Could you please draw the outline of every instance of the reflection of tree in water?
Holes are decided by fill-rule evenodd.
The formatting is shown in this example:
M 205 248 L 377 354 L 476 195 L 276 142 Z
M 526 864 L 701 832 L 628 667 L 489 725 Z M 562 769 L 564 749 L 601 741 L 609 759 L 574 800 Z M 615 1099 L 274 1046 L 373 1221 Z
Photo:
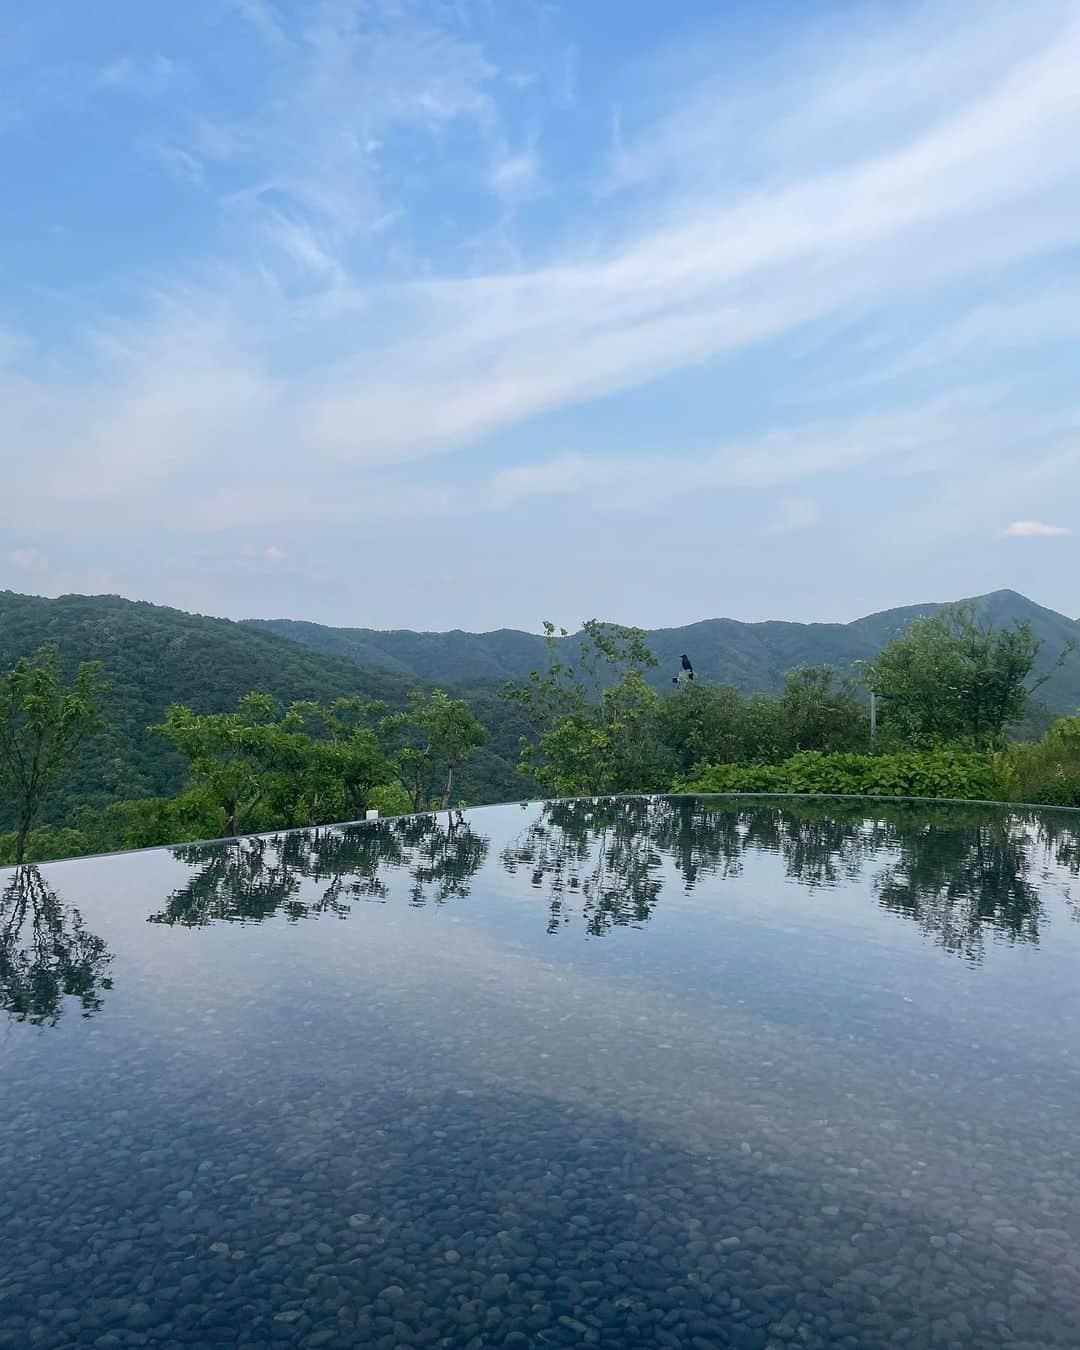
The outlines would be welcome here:
M 567 925 L 577 899 L 580 895 L 588 934 L 599 936 L 613 926 L 644 923 L 650 917 L 664 883 L 659 871 L 662 857 L 650 823 L 656 804 L 647 798 L 627 799 L 588 799 L 548 803 L 526 832 L 502 853 L 502 863 L 512 873 L 529 868 L 533 886 L 547 886 L 550 908 L 549 933 Z
M 395 871 L 411 877 L 410 899 L 415 905 L 467 894 L 469 883 L 487 855 L 488 841 L 475 833 L 460 814 L 442 820 L 431 814 L 369 824 L 218 841 L 209 844 L 177 846 L 172 855 L 194 868 L 189 880 L 170 895 L 163 910 L 150 916 L 150 922 L 199 926 L 216 921 L 258 922 L 279 914 L 293 921 L 322 914 L 347 915 L 353 900 L 383 900 L 389 895 L 388 874 Z
M 1037 942 L 1045 913 L 1038 886 L 1049 860 L 1080 873 L 1080 853 L 1075 825 L 1039 814 L 951 804 L 726 799 L 678 798 L 586 800 L 550 803 L 501 857 L 508 871 L 529 868 L 533 886 L 547 890 L 550 908 L 549 932 L 566 926 L 579 902 L 588 934 L 599 937 L 614 926 L 647 922 L 662 889 L 662 862 L 669 859 L 690 891 L 704 875 L 739 875 L 746 856 L 761 852 L 779 854 L 789 878 L 810 889 L 856 880 L 868 870 L 880 903 L 889 911 L 912 919 L 944 949 L 972 960 L 981 959 L 987 934 L 992 931 L 1010 941 Z
M 962 830 L 932 824 L 900 837 L 899 858 L 880 873 L 875 884 L 882 904 L 891 911 L 912 918 L 945 949 L 975 961 L 981 960 L 987 930 L 992 929 L 1012 941 L 1037 942 L 1045 911 L 1037 885 L 1031 881 L 1038 842 L 1023 825 L 1003 814 Z
M 411 876 L 410 903 L 419 906 L 431 899 L 439 905 L 451 898 L 463 898 L 468 895 L 471 881 L 486 859 L 489 849 L 488 839 L 472 830 L 462 812 L 451 813 L 445 827 L 434 823 L 433 817 L 420 817 L 404 822 L 403 836 L 412 849 L 408 864 Z M 422 829 L 417 828 L 417 821 L 426 823 Z
M 79 910 L 66 905 L 33 865 L 17 867 L 0 894 L 0 1005 L 17 1020 L 52 1025 L 60 1019 L 65 995 L 78 998 L 84 1017 L 100 1009 L 102 992 L 113 986 L 105 971 L 112 958 L 102 939 L 86 930 Z
M 1075 822 L 1064 813 L 1014 811 L 973 805 L 821 799 L 638 797 L 562 801 L 545 804 L 500 859 L 510 873 L 524 872 L 548 896 L 548 932 L 563 930 L 580 912 L 588 935 L 601 936 L 616 927 L 647 923 L 673 870 L 689 892 L 705 878 L 740 875 L 748 857 L 765 853 L 781 857 L 787 877 L 812 891 L 867 877 L 884 909 L 914 921 L 945 950 L 979 961 L 990 933 L 1012 942 L 1036 943 L 1047 916 L 1039 888 L 1051 884 L 1054 865 L 1080 875 L 1080 843 Z M 459 811 L 336 828 L 177 847 L 173 852 L 194 870 L 151 921 L 197 925 L 217 920 L 257 921 L 278 914 L 293 920 L 319 914 L 346 915 L 353 901 L 387 899 L 395 873 L 413 906 L 465 897 L 487 856 L 490 844 Z

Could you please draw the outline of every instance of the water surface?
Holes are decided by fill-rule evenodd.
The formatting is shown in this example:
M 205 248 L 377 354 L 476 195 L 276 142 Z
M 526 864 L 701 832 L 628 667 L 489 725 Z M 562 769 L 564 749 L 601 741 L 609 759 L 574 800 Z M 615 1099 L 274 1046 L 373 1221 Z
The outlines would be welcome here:
M 1080 1346 L 1080 839 L 1076 814 L 948 805 L 675 797 L 514 806 L 0 871 L 0 1346 L 545 1346 Z

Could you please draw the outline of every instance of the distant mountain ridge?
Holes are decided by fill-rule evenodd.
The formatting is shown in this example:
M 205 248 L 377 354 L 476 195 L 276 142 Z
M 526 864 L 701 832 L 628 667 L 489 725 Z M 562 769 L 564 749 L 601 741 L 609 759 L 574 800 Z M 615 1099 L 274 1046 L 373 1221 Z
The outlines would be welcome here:
M 546 666 L 548 655 L 544 637 L 519 631 L 424 633 L 337 628 L 288 620 L 235 622 L 111 596 L 69 595 L 51 599 L 0 591 L 0 670 L 47 642 L 55 642 L 69 670 L 82 660 L 100 660 L 109 686 L 105 730 L 90 743 L 74 774 L 47 808 L 47 818 L 58 824 L 78 805 L 102 806 L 115 799 L 175 792 L 185 779 L 181 757 L 148 729 L 174 700 L 206 713 L 231 708 L 242 693 L 259 688 L 286 702 L 304 697 L 325 700 L 356 692 L 384 700 L 391 709 L 403 707 L 410 691 L 439 685 L 468 701 L 492 734 L 462 776 L 462 792 L 472 803 L 510 799 L 529 791 L 515 767 L 523 724 L 519 712 L 497 696 L 498 686 Z M 828 663 L 845 673 L 876 652 L 915 616 L 933 612 L 941 606 L 929 604 L 884 611 L 847 624 L 751 623 L 720 619 L 653 631 L 647 636 L 661 664 L 651 675 L 657 687 L 669 687 L 683 650 L 691 656 L 700 679 L 729 681 L 747 692 L 776 690 L 784 672 L 794 665 Z M 1039 669 L 1048 671 L 1066 643 L 1080 641 L 1080 623 L 1007 590 L 974 599 L 978 612 L 999 625 L 1025 618 L 1043 643 Z M 1080 647 L 1038 692 L 1047 714 L 1028 719 L 1026 732 L 1039 731 L 1049 717 L 1080 708 Z M 572 656 L 576 637 L 561 640 L 563 654 Z
M 878 612 L 847 623 L 745 622 L 719 617 L 680 627 L 648 630 L 648 640 L 661 665 L 649 676 L 657 687 L 667 686 L 683 652 L 689 653 L 699 679 L 732 683 L 746 693 L 776 691 L 786 670 L 801 664 L 830 664 L 843 674 L 854 673 L 858 661 L 869 659 L 916 617 L 937 612 L 943 603 L 925 603 Z M 532 669 L 546 665 L 547 652 L 544 637 L 510 628 L 475 634 L 457 630 L 442 633 L 331 627 L 296 620 L 250 620 L 245 623 L 364 666 L 437 683 L 475 684 L 524 679 Z M 1027 620 L 1042 643 L 1037 673 L 1051 673 L 1037 697 L 1054 713 L 1073 712 L 1080 706 L 1080 622 L 1046 608 L 1011 590 L 1001 590 L 970 599 L 979 615 L 999 626 Z M 1051 668 L 1070 641 L 1079 645 L 1059 671 Z M 561 651 L 571 656 L 578 640 L 576 634 L 559 641 Z

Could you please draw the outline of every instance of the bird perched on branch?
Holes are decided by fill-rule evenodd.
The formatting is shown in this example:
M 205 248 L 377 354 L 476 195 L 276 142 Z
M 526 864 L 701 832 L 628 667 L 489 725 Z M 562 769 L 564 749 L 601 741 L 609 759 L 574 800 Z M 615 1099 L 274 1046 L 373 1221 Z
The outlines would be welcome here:
M 672 679 L 672 683 L 678 686 L 682 685 L 687 680 L 694 681 L 694 673 L 692 665 L 687 655 L 684 653 L 681 657 L 681 664 L 682 668 L 680 673 Z

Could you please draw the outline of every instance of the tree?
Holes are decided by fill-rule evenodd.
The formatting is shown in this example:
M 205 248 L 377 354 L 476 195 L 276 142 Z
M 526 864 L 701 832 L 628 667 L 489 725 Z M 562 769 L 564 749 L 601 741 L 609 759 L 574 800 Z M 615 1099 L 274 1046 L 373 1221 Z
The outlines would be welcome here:
M 868 748 L 869 722 L 867 705 L 858 697 L 854 681 L 846 680 L 836 687 L 833 667 L 805 665 L 790 669 L 783 677 L 783 687 L 777 703 L 784 757 L 806 750 L 820 750 L 826 752 L 862 751 Z
M 741 762 L 746 756 L 746 700 L 733 685 L 713 684 L 696 680 L 687 682 L 663 700 L 658 720 L 658 735 L 673 757 L 675 769 L 681 774 L 688 774 L 694 767 L 706 764 Z
M 1012 759 L 1016 769 L 1015 797 L 1021 801 L 1080 807 L 1080 714 L 1056 720 L 1039 742 L 1013 746 Z
M 672 777 L 672 758 L 660 742 L 658 731 L 663 700 L 637 669 L 631 669 L 601 694 L 599 701 L 558 719 L 540 735 L 535 756 L 528 759 L 542 790 L 554 796 L 575 796 L 665 790 Z
M 419 811 L 440 793 L 443 810 L 449 806 L 455 775 L 474 749 L 487 741 L 487 731 L 472 712 L 465 700 L 452 700 L 444 691 L 436 689 L 429 696 L 414 692 L 410 697 L 409 710 L 397 724 L 410 740 L 397 752 L 397 763 L 410 794 L 413 811 Z
M 151 728 L 168 739 L 187 759 L 196 782 L 207 791 L 223 812 L 223 833 L 228 836 L 240 834 L 241 824 L 247 824 L 264 788 L 245 739 L 245 734 L 275 715 L 273 700 L 267 695 L 252 693 L 242 698 L 235 713 L 197 714 L 183 703 L 169 706 L 164 723 Z
M 358 696 L 340 698 L 327 705 L 310 700 L 293 702 L 284 712 L 268 693 L 249 693 L 231 713 L 197 714 L 182 704 L 172 706 L 159 730 L 188 758 L 198 788 L 221 807 L 224 835 L 233 836 L 245 829 L 315 825 L 361 815 L 376 789 L 394 787 L 398 771 L 389 754 L 388 739 L 402 719 L 381 717 L 383 705 Z
M 948 606 L 934 615 L 917 618 L 863 668 L 863 683 L 885 699 L 881 719 L 884 739 L 923 747 L 953 741 L 966 741 L 982 748 L 1001 745 L 1006 727 L 1021 717 L 1033 688 L 1026 686 L 1040 645 L 1025 620 L 1003 630 L 980 622 L 971 605 Z
M 9 803 L 16 821 L 14 856 L 16 863 L 23 863 L 27 837 L 51 790 L 76 762 L 88 736 L 104 724 L 100 711 L 104 688 L 97 663 L 81 663 L 71 684 L 65 684 L 56 645 L 42 645 L 31 659 L 23 658 L 0 679 L 0 791 Z
M 516 705 L 533 730 L 534 739 L 522 738 L 519 768 L 535 777 L 542 790 L 561 795 L 621 790 L 607 785 L 625 779 L 627 766 L 640 758 L 642 724 L 657 714 L 660 698 L 645 682 L 644 671 L 657 665 L 643 629 L 593 620 L 586 621 L 576 638 L 577 654 L 573 661 L 560 660 L 557 643 L 569 635 L 545 619 L 543 626 L 550 654 L 547 672 L 532 671 L 525 684 L 503 686 L 503 697 Z M 621 760 L 621 770 L 615 770 L 614 759 Z M 656 742 L 650 726 L 650 742 Z M 642 782 L 625 786 L 644 787 Z
M 327 706 L 311 702 L 293 703 L 292 710 L 318 727 L 329 744 L 331 767 L 344 792 L 345 817 L 357 819 L 363 815 L 377 789 L 396 785 L 397 772 L 388 752 L 388 737 L 400 723 L 400 717 L 384 717 L 385 704 L 357 695 L 337 699 Z

